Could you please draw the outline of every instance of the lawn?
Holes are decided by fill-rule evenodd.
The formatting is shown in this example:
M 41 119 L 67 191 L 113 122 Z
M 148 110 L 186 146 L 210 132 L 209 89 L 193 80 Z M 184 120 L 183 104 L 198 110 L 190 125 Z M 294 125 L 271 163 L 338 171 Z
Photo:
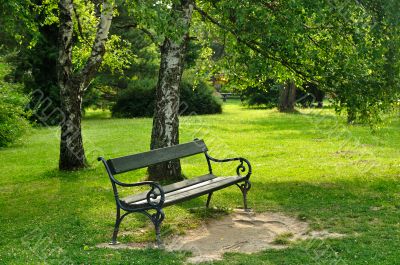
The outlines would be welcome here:
M 187 117 L 182 117 L 180 131 L 181 143 L 202 137 L 208 145 L 212 156 L 221 158 L 240 155 L 249 159 L 253 166 L 252 188 L 249 194 L 249 206 L 258 212 L 275 211 L 309 222 L 312 228 L 345 234 L 345 238 L 297 242 L 282 250 L 267 250 L 253 255 L 237 254 L 226 254 L 223 260 L 214 264 L 399 264 L 400 243 L 400 123 L 398 115 L 391 118 L 389 122 L 374 134 L 365 126 L 348 126 L 329 109 L 321 110 L 301 110 L 295 114 L 281 114 L 274 110 L 242 108 L 237 102 L 228 103 L 224 107 L 224 114 Z M 108 113 L 89 112 L 83 122 L 84 141 L 90 167 L 80 172 L 60 173 L 57 169 L 58 158 L 59 128 L 36 128 L 19 143 L 12 147 L 0 150 L 0 169 L 3 173 L 0 182 L 0 264 L 181 264 L 190 253 L 179 252 L 171 253 L 160 250 L 113 250 L 95 248 L 97 244 L 110 241 L 115 213 L 112 189 L 103 167 L 96 159 L 99 155 L 109 158 L 147 150 L 150 143 L 151 119 L 110 119 Z M 163 236 L 181 233 L 198 225 L 215 214 L 189 210 L 196 207 L 205 206 L 206 196 L 165 209 L 166 219 L 163 225 Z M 120 242 L 136 242 L 154 239 L 153 229 L 145 218 L 139 215 L 130 215 L 122 224 Z M 214 194 L 211 204 L 225 211 L 242 205 L 241 194 L 238 188 L 231 187 Z M 182 160 L 184 173 L 188 178 L 207 171 L 203 155 Z M 145 178 L 145 171 L 141 170 L 123 177 L 123 180 L 138 181 Z M 233 172 L 233 167 L 225 166 L 217 169 L 221 172 Z

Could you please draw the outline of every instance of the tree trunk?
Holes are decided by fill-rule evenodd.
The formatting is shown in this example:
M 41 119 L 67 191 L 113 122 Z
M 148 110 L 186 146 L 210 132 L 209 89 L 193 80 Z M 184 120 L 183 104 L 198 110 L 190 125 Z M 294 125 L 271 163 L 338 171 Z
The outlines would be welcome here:
M 81 115 L 82 95 L 80 87 L 74 84 L 79 84 L 79 82 L 74 83 L 70 82 L 60 89 L 61 99 L 61 109 L 64 116 L 61 125 L 60 157 L 59 162 L 59 169 L 64 170 L 76 170 L 85 167 L 86 163 L 86 159 L 83 144 L 81 130 Z
M 72 16 L 74 8 L 72 0 L 59 0 L 59 16 L 60 26 L 58 42 L 59 42 L 59 51 L 57 72 L 60 91 L 61 108 L 62 112 L 60 148 L 59 165 L 59 170 L 76 170 L 85 167 L 86 160 L 81 131 L 81 114 L 82 98 L 85 90 L 100 66 L 105 52 L 105 44 L 111 23 L 113 7 L 107 0 L 103 1 L 99 22 L 90 57 L 81 71 L 77 73 L 73 73 L 72 60 L 73 32 L 73 23 Z
M 293 80 L 288 80 L 281 90 L 280 93 L 278 108 L 280 112 L 293 112 L 294 110 L 295 103 L 296 97 L 296 88 L 295 84 Z
M 347 123 L 350 124 L 354 124 L 356 121 L 357 117 L 357 113 L 356 109 L 352 107 L 348 107 L 347 110 Z
M 151 139 L 150 149 L 162 148 L 179 144 L 179 87 L 183 71 L 184 61 L 188 39 L 188 34 L 193 8 L 193 0 L 181 0 L 179 5 L 174 5 L 174 11 L 182 15 L 180 24 L 183 28 L 180 38 L 173 39 L 166 37 L 161 48 L 161 59 L 159 71 L 159 76 L 156 91 L 156 100 Z M 149 180 L 175 180 L 182 179 L 181 167 L 179 159 L 167 162 L 148 167 Z

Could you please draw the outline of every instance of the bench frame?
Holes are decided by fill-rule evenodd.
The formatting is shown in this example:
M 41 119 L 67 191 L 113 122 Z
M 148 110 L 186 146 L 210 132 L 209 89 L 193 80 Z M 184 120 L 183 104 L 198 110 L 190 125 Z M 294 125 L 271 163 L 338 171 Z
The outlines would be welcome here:
M 136 212 L 143 214 L 149 218 L 155 227 L 156 237 L 158 246 L 162 244 L 160 233 L 160 227 L 165 217 L 163 210 L 165 199 L 165 193 L 161 185 L 153 181 L 145 181 L 133 183 L 126 183 L 118 181 L 114 176 L 115 173 L 121 173 L 137 169 L 125 170 L 122 172 L 115 172 L 111 164 L 113 159 L 107 160 L 100 156 L 97 161 L 102 161 L 105 167 L 112 185 L 114 196 L 116 203 L 116 218 L 111 244 L 113 245 L 118 244 L 117 237 L 120 225 L 122 221 L 128 214 Z M 239 164 L 236 168 L 236 175 L 242 178 L 238 181 L 227 186 L 230 186 L 234 184 L 239 187 L 243 196 L 244 210 L 248 212 L 247 197 L 247 192 L 250 190 L 251 186 L 249 179 L 252 172 L 252 168 L 250 163 L 247 159 L 240 157 L 224 159 L 217 159 L 210 156 L 206 147 L 202 140 L 194 139 L 195 144 L 198 141 L 204 144 L 204 148 L 201 152 L 205 155 L 207 161 L 209 174 L 212 174 L 212 162 L 222 163 L 239 161 Z M 146 185 L 150 186 L 150 190 L 148 191 L 146 196 L 147 204 L 141 207 L 131 207 L 120 200 L 118 192 L 118 186 L 125 187 L 133 187 L 146 186 Z M 207 191 L 208 196 L 207 198 L 206 207 L 209 207 L 212 195 L 214 191 L 225 188 L 226 187 L 218 187 Z M 199 197 L 206 194 L 203 194 L 192 197 L 188 197 L 184 200 L 188 200 L 195 197 Z M 170 147 L 157 149 L 154 151 L 171 148 Z M 121 209 L 125 212 L 121 216 Z M 146 166 L 141 166 L 142 168 Z

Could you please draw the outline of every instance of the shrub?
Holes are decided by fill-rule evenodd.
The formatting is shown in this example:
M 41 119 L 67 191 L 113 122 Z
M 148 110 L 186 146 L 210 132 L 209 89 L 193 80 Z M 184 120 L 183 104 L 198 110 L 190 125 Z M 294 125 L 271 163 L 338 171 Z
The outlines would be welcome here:
M 261 107 L 272 108 L 276 107 L 279 101 L 279 92 L 280 86 L 272 82 L 274 81 L 268 81 L 258 86 L 248 87 L 242 91 L 241 95 L 241 99 L 246 105 L 251 106 Z
M 18 90 L 18 86 L 0 81 L 0 147 L 4 147 L 9 145 L 15 141 L 24 134 L 29 127 L 29 123 L 27 120 L 27 115 L 24 108 L 28 102 L 28 98 L 20 93 Z
M 154 110 L 156 80 L 147 80 L 143 80 L 132 82 L 127 89 L 122 90 L 117 97 L 116 103 L 112 108 L 112 115 L 115 117 L 149 117 L 153 116 Z M 213 91 L 211 87 L 204 82 L 200 82 L 195 86 L 186 80 L 181 82 L 180 91 L 180 115 L 207 114 L 222 113 L 221 101 L 213 95 Z
M 111 108 L 113 117 L 148 117 L 153 115 L 154 109 L 155 93 L 155 89 L 156 81 L 151 79 L 146 79 L 142 80 L 137 80 L 129 83 L 128 88 L 124 89 L 117 95 L 117 99 L 115 105 Z
M 222 112 L 222 104 L 220 99 L 214 96 L 213 90 L 206 82 L 202 81 L 195 86 L 186 81 L 181 83 L 180 90 L 180 115 L 207 114 L 213 114 Z

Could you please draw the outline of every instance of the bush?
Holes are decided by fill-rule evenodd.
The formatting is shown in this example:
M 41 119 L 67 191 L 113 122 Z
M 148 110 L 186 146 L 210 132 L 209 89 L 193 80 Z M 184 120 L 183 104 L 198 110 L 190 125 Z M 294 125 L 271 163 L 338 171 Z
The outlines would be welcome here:
M 213 95 L 213 90 L 206 82 L 202 81 L 195 86 L 186 81 L 181 83 L 180 90 L 180 115 L 188 115 L 209 114 L 222 113 L 222 105 L 221 100 Z
M 117 95 L 117 99 L 115 104 L 111 109 L 113 117 L 147 117 L 152 116 L 154 111 L 155 91 L 156 81 L 151 79 L 143 79 L 134 81 L 128 84 L 128 88 L 124 89 Z
M 24 96 L 19 92 L 16 85 L 5 83 L 0 81 L 0 147 L 4 147 L 9 145 L 15 141 L 24 134 L 29 127 L 29 123 L 27 120 L 27 115 L 24 108 L 28 102 L 28 98 Z
M 274 83 L 274 82 L 270 80 L 258 86 L 248 87 L 242 91 L 241 95 L 241 99 L 246 105 L 251 106 L 261 107 L 272 108 L 276 107 L 279 101 L 279 94 L 280 86 Z
M 112 113 L 113 117 L 149 117 L 153 116 L 155 103 L 155 94 L 156 80 L 147 80 L 143 80 L 132 82 L 127 89 L 121 91 L 117 97 L 116 103 L 112 108 Z M 211 87 L 204 82 L 201 82 L 195 86 L 187 81 L 186 80 L 181 82 L 180 91 L 180 115 L 209 114 L 221 113 L 222 111 L 221 101 L 213 95 L 213 91 Z

